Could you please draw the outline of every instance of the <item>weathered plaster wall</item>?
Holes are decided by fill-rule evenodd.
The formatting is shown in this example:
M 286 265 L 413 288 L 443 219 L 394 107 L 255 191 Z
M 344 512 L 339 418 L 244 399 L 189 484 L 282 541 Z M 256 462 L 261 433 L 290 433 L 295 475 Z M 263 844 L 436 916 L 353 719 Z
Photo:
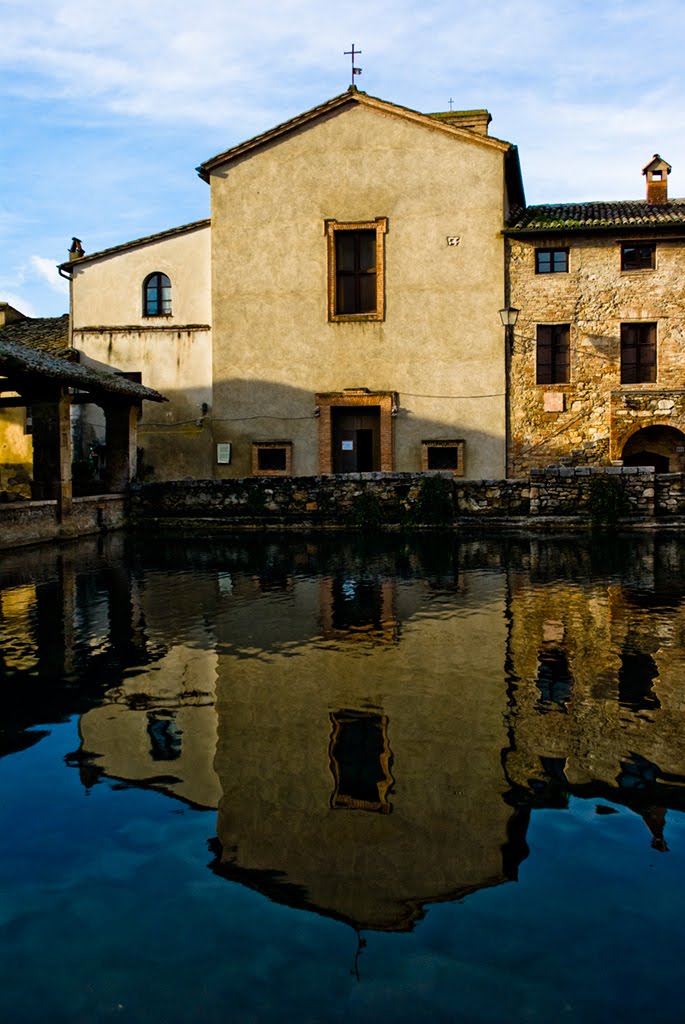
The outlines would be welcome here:
M 210 320 L 210 226 L 206 224 L 196 229 L 115 252 L 90 262 L 73 263 L 73 310 L 74 326 L 78 328 L 137 326 L 142 327 L 208 324 Z M 172 316 L 148 317 L 143 316 L 143 282 L 148 275 L 155 272 L 165 273 L 170 279 L 172 287 Z
M 508 241 L 511 304 L 520 310 L 511 356 L 509 473 L 517 477 L 531 470 L 564 459 L 602 465 L 619 457 L 627 437 L 641 427 L 659 423 L 685 431 L 685 403 L 682 392 L 685 381 L 685 248 L 682 241 L 658 240 L 655 269 L 627 272 L 620 270 L 620 240 L 617 236 L 579 238 L 572 236 Z M 632 321 L 657 322 L 657 381 L 653 384 L 620 385 L 620 323 Z M 570 324 L 570 384 L 536 385 L 536 325 L 541 324 Z M 569 246 L 569 273 L 535 274 L 535 248 Z M 551 392 L 563 395 L 563 412 L 545 412 L 543 397 Z M 626 417 L 619 410 L 626 407 L 626 399 L 643 404 L 626 426 Z M 682 394 L 676 397 L 663 393 L 674 389 Z M 683 470 L 685 464 L 670 468 Z
M 400 411 L 394 421 L 396 470 L 419 469 L 422 439 L 465 438 L 467 477 L 504 476 L 504 344 L 498 312 L 503 300 L 503 145 L 493 140 L 446 135 L 443 129 L 424 127 L 359 106 L 319 122 L 212 174 L 212 242 L 215 415 L 214 440 L 233 442 L 233 465 L 217 468 L 217 475 L 245 477 L 250 471 L 250 441 L 280 439 L 293 441 L 293 472 L 298 476 L 319 472 L 314 393 L 356 388 L 399 393 Z M 385 283 L 386 313 L 383 322 L 329 323 L 327 313 L 327 251 L 324 223 L 327 218 L 345 222 L 367 221 L 387 216 Z M 447 235 L 461 238 L 457 246 L 447 246 Z
M 140 373 L 144 384 L 158 390 L 169 399 L 168 405 L 144 404 L 138 431 L 139 444 L 143 449 L 143 472 L 153 478 L 164 479 L 212 476 L 211 434 L 208 425 L 212 407 L 212 378 L 209 226 L 161 240 L 74 267 L 73 294 L 73 345 L 85 354 L 85 361 Z M 172 283 L 172 312 L 171 316 L 143 317 L 142 286 L 147 274 L 158 271 L 167 274 Z M 95 432 L 100 431 L 101 415 L 95 410 L 88 416 Z
M 0 410 L 0 494 L 11 500 L 18 498 L 30 498 L 33 466 L 33 452 L 31 435 L 25 433 L 26 413 L 24 408 L 9 409 Z

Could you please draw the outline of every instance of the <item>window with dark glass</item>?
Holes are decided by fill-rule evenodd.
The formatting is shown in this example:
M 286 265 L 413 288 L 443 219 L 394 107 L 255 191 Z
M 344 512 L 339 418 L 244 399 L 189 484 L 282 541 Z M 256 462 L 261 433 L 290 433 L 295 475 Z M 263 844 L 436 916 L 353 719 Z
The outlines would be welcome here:
M 464 454 L 465 442 L 461 440 L 426 440 L 422 441 L 421 471 L 434 470 L 450 471 L 458 476 L 462 476 L 464 472 Z
M 331 730 L 329 745 L 330 765 L 335 784 L 330 803 L 333 810 L 362 810 L 385 814 L 391 813 L 392 805 L 388 798 L 393 788 L 392 757 L 387 735 L 388 717 L 376 712 L 343 709 L 330 714 Z
M 570 346 L 570 324 L 556 324 L 554 325 L 537 325 L 536 365 L 536 384 L 557 384 L 569 382 Z
M 654 269 L 655 265 L 655 243 L 639 243 L 630 242 L 621 244 L 621 271 L 630 271 Z
M 656 323 L 623 323 L 621 327 L 621 384 L 652 383 L 656 382 Z
M 540 274 L 559 273 L 564 273 L 568 272 L 568 248 L 547 248 L 545 249 L 536 249 L 535 256 L 536 263 L 535 264 L 536 273 Z
M 277 448 L 260 448 L 258 451 L 258 466 L 261 471 L 285 471 L 286 467 L 286 452 L 285 448 Z
M 374 221 L 349 223 L 326 220 L 326 232 L 328 240 L 329 282 L 328 313 L 330 321 L 361 320 L 382 320 L 384 313 L 384 238 L 387 227 L 386 218 L 378 218 Z
M 268 442 L 252 442 L 252 472 L 256 475 L 290 475 L 292 465 L 292 441 L 270 441 Z
M 336 313 L 347 314 L 375 312 L 377 306 L 376 289 L 376 231 L 338 231 L 336 237 Z
M 143 288 L 143 307 L 145 316 L 159 316 L 171 314 L 171 283 L 169 278 L 164 274 L 157 272 L 148 276 L 145 280 Z

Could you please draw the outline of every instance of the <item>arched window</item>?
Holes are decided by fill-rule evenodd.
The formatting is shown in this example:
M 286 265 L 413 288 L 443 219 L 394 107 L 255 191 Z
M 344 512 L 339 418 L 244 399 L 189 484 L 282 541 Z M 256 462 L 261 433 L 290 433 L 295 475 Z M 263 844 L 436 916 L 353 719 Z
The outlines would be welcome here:
M 164 274 L 157 272 L 146 277 L 143 287 L 143 304 L 144 316 L 171 315 L 171 283 L 168 277 Z

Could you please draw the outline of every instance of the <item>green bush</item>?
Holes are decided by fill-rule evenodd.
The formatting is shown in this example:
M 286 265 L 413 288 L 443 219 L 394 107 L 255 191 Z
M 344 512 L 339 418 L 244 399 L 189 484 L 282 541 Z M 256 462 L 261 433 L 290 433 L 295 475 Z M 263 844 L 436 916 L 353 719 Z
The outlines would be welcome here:
M 593 523 L 600 525 L 614 525 L 620 517 L 627 515 L 630 511 L 630 505 L 623 482 L 619 477 L 600 475 L 591 477 L 589 484 L 588 503 L 587 507 Z
M 452 480 L 442 477 L 427 476 L 422 480 L 417 498 L 407 517 L 407 525 L 428 525 L 443 526 L 453 523 L 455 514 L 453 496 L 453 485 Z

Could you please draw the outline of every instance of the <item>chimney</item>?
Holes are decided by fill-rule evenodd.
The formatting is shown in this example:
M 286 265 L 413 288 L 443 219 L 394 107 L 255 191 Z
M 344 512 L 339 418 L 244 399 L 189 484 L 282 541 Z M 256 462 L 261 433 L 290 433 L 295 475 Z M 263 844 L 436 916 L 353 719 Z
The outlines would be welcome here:
M 81 240 L 73 236 L 71 246 L 69 249 L 69 258 L 71 262 L 82 257 L 85 255 L 82 245 Z
M 659 154 L 654 154 L 652 160 L 643 168 L 642 173 L 647 177 L 646 204 L 658 206 L 668 204 L 668 198 L 667 177 L 671 170 L 671 165 L 662 159 Z
M 490 113 L 484 109 L 479 110 L 459 111 L 450 111 L 430 114 L 429 116 L 444 123 L 485 136 L 488 136 L 488 126 L 492 119 Z

